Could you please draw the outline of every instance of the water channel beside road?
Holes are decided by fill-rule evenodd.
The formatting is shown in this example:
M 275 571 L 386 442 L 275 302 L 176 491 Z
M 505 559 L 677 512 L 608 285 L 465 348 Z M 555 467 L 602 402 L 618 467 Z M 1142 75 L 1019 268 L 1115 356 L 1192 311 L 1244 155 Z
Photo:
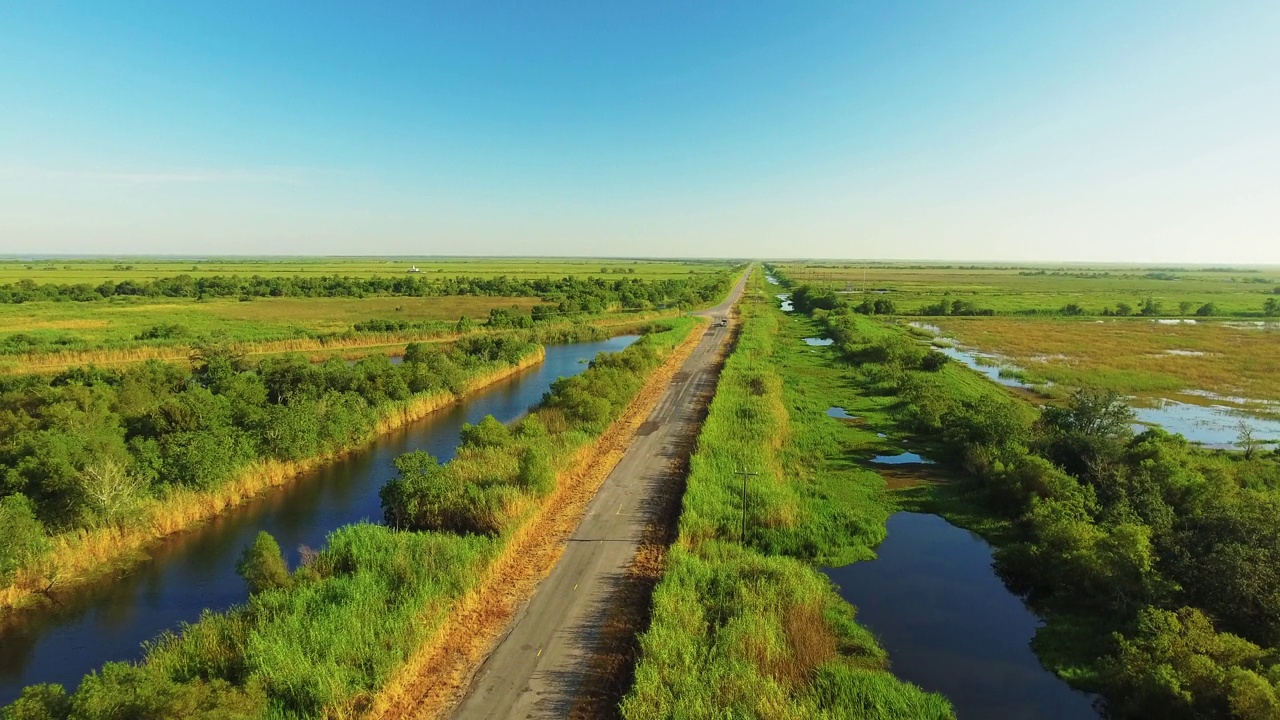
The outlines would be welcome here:
M 888 537 L 877 549 L 878 559 L 824 571 L 837 584 L 841 596 L 857 607 L 857 621 L 875 634 L 889 654 L 892 673 L 925 689 L 944 694 L 952 703 L 960 720 L 1095 720 L 1101 716 L 1092 706 L 1094 697 L 1071 689 L 1065 682 L 1043 668 L 1028 644 L 1041 622 L 1004 585 L 992 567 L 992 550 L 981 538 L 934 515 L 898 511 L 887 520 Z
M 140 659 L 142 643 L 185 622 L 195 622 L 204 608 L 223 610 L 247 600 L 247 590 L 234 568 L 243 550 L 262 529 L 276 537 L 292 567 L 297 565 L 300 547 L 321 548 L 332 529 L 363 520 L 382 521 L 378 489 L 394 475 L 393 458 L 408 451 L 426 450 L 443 462 L 453 457 L 463 423 L 474 423 L 491 414 L 504 423 L 517 419 L 539 400 L 557 378 L 580 373 L 598 352 L 622 350 L 637 338 L 623 335 L 605 341 L 546 347 L 546 361 L 518 375 L 485 388 L 454 405 L 382 437 L 366 447 L 282 487 L 272 490 L 198 528 L 179 534 L 151 549 L 149 559 L 124 575 L 57 598 L 60 606 L 36 613 L 0 633 L 0 707 L 13 701 L 28 684 L 58 682 L 73 690 L 84 675 L 109 661 Z

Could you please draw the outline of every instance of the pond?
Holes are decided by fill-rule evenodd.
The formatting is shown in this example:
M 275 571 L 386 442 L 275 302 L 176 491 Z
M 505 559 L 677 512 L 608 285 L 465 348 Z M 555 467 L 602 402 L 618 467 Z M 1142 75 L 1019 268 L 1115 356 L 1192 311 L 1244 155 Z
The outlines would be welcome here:
M 185 622 L 195 622 L 204 608 L 223 610 L 247 600 L 245 585 L 234 569 L 239 556 L 261 529 L 274 534 L 292 567 L 298 563 L 300 546 L 321 547 L 327 534 L 338 527 L 363 520 L 381 521 L 382 514 L 378 491 L 395 473 L 391 460 L 407 451 L 426 450 L 444 462 L 453 456 L 463 423 L 475 423 L 490 413 L 503 422 L 514 421 L 538 401 L 558 377 L 580 374 L 597 352 L 622 350 L 637 338 L 624 335 L 606 341 L 547 347 L 545 362 L 514 377 L 495 384 L 398 431 L 386 434 L 370 445 L 285 486 L 266 493 L 196 529 L 178 534 L 150 550 L 148 560 L 122 576 L 59 597 L 60 607 L 34 615 L 0 633 L 0 707 L 12 702 L 27 684 L 59 682 L 74 690 L 83 676 L 108 661 L 140 659 L 142 643 Z
M 1004 585 L 992 569 L 992 550 L 981 538 L 934 515 L 900 512 L 888 518 L 888 537 L 877 550 L 878 559 L 824 571 L 838 587 L 841 596 L 857 607 L 857 621 L 875 633 L 888 653 L 894 674 L 927 690 L 945 694 L 954 706 L 959 720 L 1095 720 L 1102 716 L 1092 708 L 1093 697 L 1075 690 L 1042 667 L 1028 644 L 1041 623 Z

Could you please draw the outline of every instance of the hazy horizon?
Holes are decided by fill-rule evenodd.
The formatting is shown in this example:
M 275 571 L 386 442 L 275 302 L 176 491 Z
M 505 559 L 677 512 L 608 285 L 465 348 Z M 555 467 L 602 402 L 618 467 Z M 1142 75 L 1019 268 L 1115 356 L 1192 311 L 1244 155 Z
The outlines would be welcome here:
M 649 3 L 642 6 L 360 7 L 321 3 L 294 9 L 238 2 L 210 6 L 26 5 L 0 12 L 0 255 L 231 256 L 759 257 L 912 262 L 1257 265 L 1280 263 L 1280 3 L 1120 3 L 1093 1 L 1056 5 L 1011 3 L 709 4 Z

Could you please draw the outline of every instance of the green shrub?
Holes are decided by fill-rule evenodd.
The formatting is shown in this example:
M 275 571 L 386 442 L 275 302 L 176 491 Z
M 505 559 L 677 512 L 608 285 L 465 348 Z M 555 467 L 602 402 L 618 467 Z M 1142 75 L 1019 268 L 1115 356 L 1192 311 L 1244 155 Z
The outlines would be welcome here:
M 49 548 L 49 541 L 43 526 L 36 516 L 34 504 L 20 493 L 0 498 L 0 580 L 8 581 L 16 570 L 26 566 Z
M 288 588 L 292 583 L 292 579 L 278 543 L 267 531 L 260 531 L 252 545 L 246 548 L 237 564 L 236 570 L 246 582 L 251 595 L 267 590 Z

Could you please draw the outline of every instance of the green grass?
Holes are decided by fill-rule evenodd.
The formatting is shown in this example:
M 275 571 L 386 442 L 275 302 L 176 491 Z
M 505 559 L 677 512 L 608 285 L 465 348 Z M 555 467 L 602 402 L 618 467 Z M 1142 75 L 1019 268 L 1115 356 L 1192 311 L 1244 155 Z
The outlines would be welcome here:
M 859 463 L 883 443 L 871 426 L 859 427 L 827 417 L 827 406 L 856 403 L 856 394 L 835 367 L 799 341 L 806 331 L 768 306 L 757 280 L 754 295 L 743 302 L 745 322 L 735 350 L 728 358 L 691 462 L 676 545 L 670 550 L 664 575 L 654 594 L 651 626 L 642 638 L 634 685 L 620 707 L 625 718 L 948 718 L 953 716 L 947 700 L 896 679 L 887 669 L 887 658 L 873 636 L 855 622 L 855 613 L 814 565 L 844 563 L 870 558 L 885 534 L 884 523 L 892 508 L 879 476 Z M 742 471 L 759 473 L 749 478 L 747 497 L 748 528 L 745 546 L 740 546 Z
M 512 278 L 629 275 L 644 279 L 683 278 L 690 273 L 721 272 L 731 265 L 726 261 L 710 261 L 568 258 L 414 257 L 374 258 L 296 257 L 260 258 L 236 257 L 197 259 L 169 259 L 125 256 L 113 259 L 85 259 L 59 258 L 36 260 L 0 259 L 0 285 L 28 278 L 39 283 L 98 284 L 104 281 L 141 280 L 185 274 L 195 277 L 230 275 L 274 277 L 338 275 L 360 277 L 405 275 L 412 266 L 429 277 L 470 276 L 507 276 Z
M 173 340 L 189 342 L 198 337 L 219 335 L 238 342 L 259 342 L 310 337 L 349 330 L 357 321 L 374 320 L 455 322 L 463 316 L 482 321 L 492 308 L 508 309 L 526 315 L 532 307 L 543 303 L 537 298 L 449 296 L 437 297 L 303 298 L 260 298 L 247 303 L 228 298 L 200 301 L 190 298 L 143 298 L 123 297 L 95 303 L 57 302 L 37 302 L 18 304 L 0 304 L 0 338 L 16 332 L 51 343 L 65 338 L 81 349 L 137 345 L 136 338 L 150 328 L 167 324 L 181 325 L 185 333 Z
M 871 297 L 892 300 L 900 312 L 913 312 L 948 295 L 950 300 L 966 300 L 1004 314 L 1033 311 L 1055 311 L 1073 302 L 1093 313 L 1123 302 L 1136 309 L 1141 301 L 1150 297 L 1162 303 L 1165 315 L 1179 315 L 1179 302 L 1192 303 L 1191 313 L 1205 303 L 1213 303 L 1222 315 L 1260 314 L 1265 301 L 1280 284 L 1280 267 L 1238 268 L 1228 272 L 1210 272 L 1201 268 L 1159 269 L 1147 267 L 1053 267 L 1043 266 L 995 267 L 887 264 L 883 263 L 779 263 L 775 265 L 795 283 L 831 286 L 838 291 L 858 291 L 852 295 L 857 303 L 864 288 L 888 291 Z M 1173 279 L 1153 279 L 1151 273 L 1160 273 Z M 1036 272 L 1046 268 L 1046 274 L 1019 274 Z M 1100 272 L 1095 278 L 1080 276 Z
M 384 508 L 392 507 L 433 483 L 424 502 L 448 505 L 448 527 L 398 530 L 363 523 L 331 532 L 324 550 L 276 587 L 259 591 L 245 605 L 225 613 L 206 612 L 199 621 L 155 641 L 139 664 L 112 663 L 86 678 L 71 697 L 69 708 L 61 688 L 29 687 L 22 700 L 0 712 L 0 717 L 85 718 L 264 717 L 281 719 L 358 716 L 391 675 L 425 639 L 434 634 L 458 600 L 482 579 L 517 531 L 554 489 L 556 476 L 620 414 L 662 359 L 699 324 L 692 316 L 657 322 L 644 337 L 620 353 L 601 353 L 583 374 L 558 381 L 540 407 L 508 428 L 491 419 L 466 429 L 454 460 L 440 467 L 425 461 L 421 477 L 405 462 L 401 477 L 384 487 Z M 420 461 L 425 453 L 413 453 L 399 460 Z M 457 532 L 461 524 L 473 532 Z M 37 704 L 49 712 L 36 714 Z M 544 462 L 526 462 L 535 455 Z

